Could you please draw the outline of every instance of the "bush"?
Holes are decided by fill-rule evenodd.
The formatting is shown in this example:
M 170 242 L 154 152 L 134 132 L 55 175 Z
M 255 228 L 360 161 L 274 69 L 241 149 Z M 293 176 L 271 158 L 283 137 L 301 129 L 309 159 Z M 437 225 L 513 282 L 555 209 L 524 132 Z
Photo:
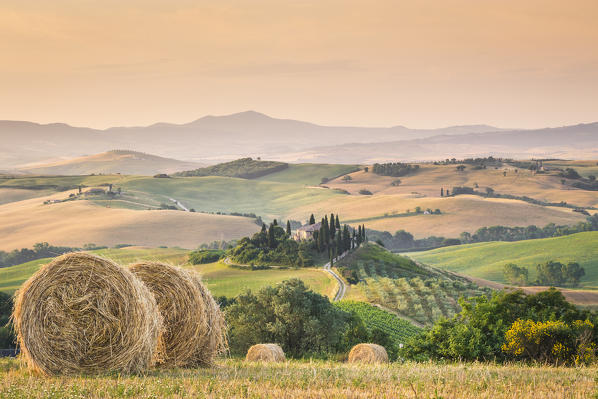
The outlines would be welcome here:
M 364 195 L 372 195 L 374 194 L 370 191 L 366 189 L 361 189 L 360 191 L 359 189 L 359 194 Z
M 300 279 L 291 279 L 283 282 L 274 287 L 265 287 L 255 294 L 248 291 L 236 297 L 235 302 L 226 308 L 226 317 L 229 328 L 229 342 L 231 353 L 243 356 L 249 347 L 258 343 L 277 342 L 289 356 L 297 358 L 309 353 L 319 353 L 345 351 L 350 318 L 349 314 L 333 306 L 326 297 L 309 290 Z
M 559 320 L 555 321 L 537 322 L 530 320 L 523 320 L 519 319 L 513 323 L 505 335 L 506 342 L 502 347 L 503 351 L 515 358 L 532 360 L 556 365 L 569 364 L 591 364 L 595 359 L 596 345 L 591 341 L 594 325 L 588 320 L 576 320 L 569 324 Z
M 216 262 L 223 257 L 225 252 L 222 250 L 199 250 L 189 253 L 189 262 L 194 265 L 200 264 L 204 264 Z

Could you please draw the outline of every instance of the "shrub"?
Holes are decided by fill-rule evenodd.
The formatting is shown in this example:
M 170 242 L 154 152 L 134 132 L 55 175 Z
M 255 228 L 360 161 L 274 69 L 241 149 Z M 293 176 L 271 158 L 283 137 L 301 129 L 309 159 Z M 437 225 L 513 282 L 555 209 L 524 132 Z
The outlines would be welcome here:
M 190 253 L 189 256 L 189 262 L 194 265 L 212 263 L 217 261 L 221 259 L 224 255 L 224 250 L 198 250 Z
M 505 334 L 505 342 L 502 347 L 503 351 L 515 358 L 526 359 L 558 365 L 567 364 L 589 364 L 595 360 L 596 345 L 591 341 L 594 325 L 588 320 L 576 320 L 569 324 L 559 320 L 555 321 L 536 322 L 532 320 L 523 320 L 519 319 L 514 322 Z
M 359 189 L 359 194 L 364 195 L 372 195 L 374 194 L 370 191 L 366 189 L 361 189 L 360 191 Z

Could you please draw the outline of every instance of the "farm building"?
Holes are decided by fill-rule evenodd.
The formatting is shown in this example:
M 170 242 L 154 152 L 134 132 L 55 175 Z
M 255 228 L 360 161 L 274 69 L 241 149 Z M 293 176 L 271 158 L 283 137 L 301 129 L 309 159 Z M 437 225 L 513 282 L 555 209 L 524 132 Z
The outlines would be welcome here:
M 310 225 L 303 226 L 297 229 L 296 232 L 293 237 L 296 241 L 307 240 L 312 239 L 314 231 L 319 231 L 321 224 L 320 222 Z

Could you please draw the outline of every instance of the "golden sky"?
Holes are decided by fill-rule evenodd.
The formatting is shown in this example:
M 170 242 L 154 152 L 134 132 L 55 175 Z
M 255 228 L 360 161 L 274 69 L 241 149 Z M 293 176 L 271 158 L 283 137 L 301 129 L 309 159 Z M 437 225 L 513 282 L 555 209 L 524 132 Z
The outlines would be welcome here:
M 433 127 L 461 124 L 484 123 L 507 127 L 538 127 L 598 121 L 598 0 L 419 0 L 407 1 L 363 0 L 236 0 L 191 1 L 183 0 L 1 0 L 0 7 L 0 119 L 64 122 L 80 126 L 146 125 L 159 121 L 184 123 L 207 114 L 227 114 L 251 109 L 274 116 L 338 125 Z

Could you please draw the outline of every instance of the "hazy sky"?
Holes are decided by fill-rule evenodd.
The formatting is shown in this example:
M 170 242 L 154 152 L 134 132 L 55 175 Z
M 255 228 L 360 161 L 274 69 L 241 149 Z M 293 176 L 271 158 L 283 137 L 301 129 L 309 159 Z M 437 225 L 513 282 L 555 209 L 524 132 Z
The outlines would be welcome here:
M 252 109 L 274 116 L 331 124 L 385 126 L 400 124 L 412 127 L 436 127 L 459 124 L 484 123 L 507 127 L 553 126 L 598 120 L 598 0 L 488 0 L 338 1 L 248 0 L 244 1 L 128 0 L 1 0 L 0 15 L 0 118 L 52 122 L 59 121 L 81 126 L 143 125 L 159 121 L 183 123 L 207 114 L 225 114 Z

